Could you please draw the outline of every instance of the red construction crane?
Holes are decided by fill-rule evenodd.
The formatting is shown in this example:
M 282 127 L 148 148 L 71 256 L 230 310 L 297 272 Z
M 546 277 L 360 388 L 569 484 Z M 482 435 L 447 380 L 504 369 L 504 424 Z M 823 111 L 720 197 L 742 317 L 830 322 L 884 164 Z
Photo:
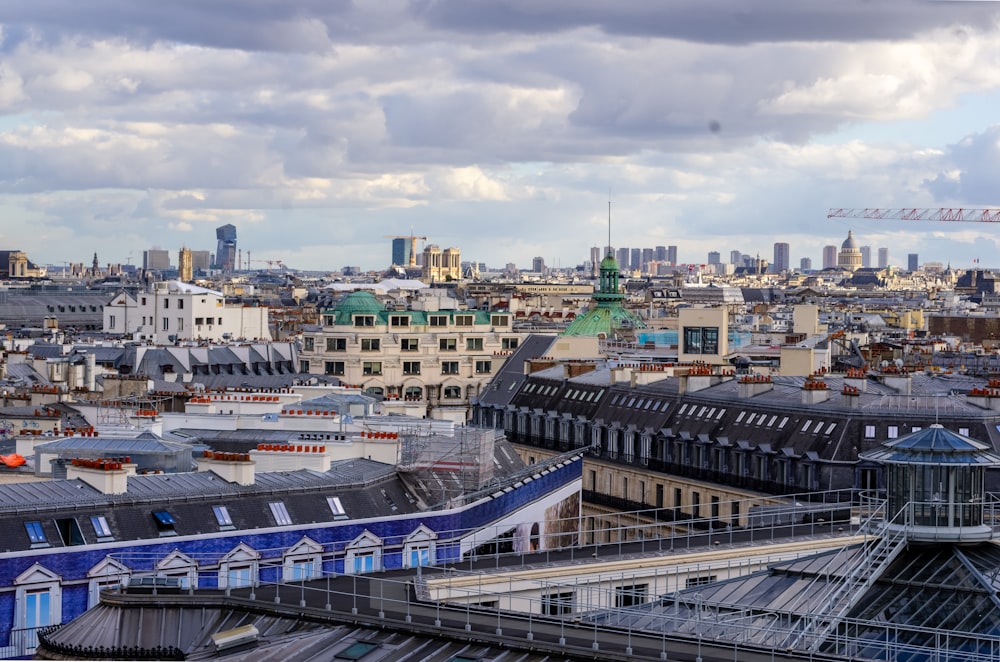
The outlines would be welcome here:
M 903 208 L 899 209 L 879 208 L 849 209 L 839 208 L 831 209 L 827 213 L 827 218 L 852 218 L 941 221 L 978 222 L 1000 222 L 1000 208 Z

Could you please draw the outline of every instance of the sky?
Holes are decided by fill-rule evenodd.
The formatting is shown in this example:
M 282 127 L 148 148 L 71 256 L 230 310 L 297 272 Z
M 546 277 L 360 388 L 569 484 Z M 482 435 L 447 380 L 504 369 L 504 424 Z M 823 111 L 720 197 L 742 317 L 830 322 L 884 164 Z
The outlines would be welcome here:
M 608 240 L 616 247 L 677 246 L 680 263 L 704 263 L 710 250 L 772 257 L 774 242 L 788 242 L 793 267 L 806 256 L 819 268 L 823 245 L 842 243 L 850 229 L 860 245 L 890 248 L 890 263 L 906 266 L 908 253 L 960 267 L 1000 267 L 1000 224 L 826 218 L 830 208 L 989 207 L 1000 205 L 1000 2 L 948 0 L 604 0 L 89 0 L 36 0 L 0 4 L 0 249 L 25 251 L 36 263 L 140 263 L 146 249 L 215 251 L 215 227 L 235 224 L 243 260 L 264 269 L 268 260 L 307 270 L 383 269 L 391 263 L 390 235 L 428 237 L 417 243 L 459 248 L 464 260 L 528 268 L 536 255 L 555 268 L 579 265 Z

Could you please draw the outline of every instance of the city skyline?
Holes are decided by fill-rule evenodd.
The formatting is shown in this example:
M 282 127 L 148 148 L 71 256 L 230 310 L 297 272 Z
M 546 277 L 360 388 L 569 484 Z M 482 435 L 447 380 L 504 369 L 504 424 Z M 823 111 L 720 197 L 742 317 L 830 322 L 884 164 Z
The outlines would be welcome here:
M 734 1 L 710 8 L 692 0 L 658 6 L 636 0 L 612 4 L 546 0 L 527 8 L 517 0 L 383 4 L 241 3 L 146 5 L 110 0 L 93 8 L 45 1 L 8 8 L 0 19 L 0 163 L 0 246 L 25 252 L 41 265 L 86 261 L 96 252 L 103 263 L 135 263 L 149 246 L 212 250 L 215 227 L 237 226 L 243 252 L 306 270 L 334 270 L 349 264 L 377 270 L 388 266 L 386 235 L 418 234 L 442 248 L 459 247 L 465 260 L 497 265 L 543 257 L 547 266 L 566 267 L 584 262 L 591 246 L 607 244 L 608 198 L 612 199 L 612 244 L 621 247 L 678 246 L 678 262 L 702 263 L 709 252 L 737 250 L 769 257 L 776 241 L 789 243 L 791 265 L 805 257 L 821 264 L 823 247 L 853 232 L 866 247 L 891 246 L 896 263 L 913 253 L 961 268 L 989 264 L 1000 243 L 995 225 L 826 219 L 830 207 L 992 207 L 992 173 L 1000 157 L 994 109 L 1000 99 L 998 3 L 869 3 L 858 0 L 828 5 L 779 0 L 749 10 Z

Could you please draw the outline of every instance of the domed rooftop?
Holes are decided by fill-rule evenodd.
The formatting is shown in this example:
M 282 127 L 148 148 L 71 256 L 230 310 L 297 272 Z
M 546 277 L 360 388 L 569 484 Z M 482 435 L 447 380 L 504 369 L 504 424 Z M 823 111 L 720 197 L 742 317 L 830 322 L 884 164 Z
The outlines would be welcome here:
M 362 290 L 358 290 L 347 295 L 336 307 L 336 324 L 352 324 L 354 315 L 377 315 L 385 310 L 384 306 L 370 291 Z
M 842 245 L 842 249 L 849 250 L 858 250 L 858 246 L 853 236 L 851 231 L 849 231 L 848 235 Z
M 612 269 L 617 271 L 620 268 L 616 260 L 610 250 L 600 264 L 600 270 L 608 270 Z
M 860 455 L 864 459 L 888 463 L 911 464 L 958 464 L 995 466 L 1000 465 L 1000 456 L 993 452 L 987 444 L 949 430 L 938 424 L 934 424 L 929 427 L 884 444 L 879 448 L 867 451 Z

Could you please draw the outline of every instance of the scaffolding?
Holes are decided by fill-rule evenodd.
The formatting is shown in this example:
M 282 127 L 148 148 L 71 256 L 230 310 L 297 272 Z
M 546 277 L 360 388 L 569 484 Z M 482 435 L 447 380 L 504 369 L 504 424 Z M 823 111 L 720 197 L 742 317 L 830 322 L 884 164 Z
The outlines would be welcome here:
M 495 470 L 494 452 L 498 434 L 493 429 L 460 428 L 454 436 L 447 436 L 416 428 L 400 430 L 400 459 L 398 470 L 409 475 L 435 502 L 446 503 L 481 489 L 494 479 Z

